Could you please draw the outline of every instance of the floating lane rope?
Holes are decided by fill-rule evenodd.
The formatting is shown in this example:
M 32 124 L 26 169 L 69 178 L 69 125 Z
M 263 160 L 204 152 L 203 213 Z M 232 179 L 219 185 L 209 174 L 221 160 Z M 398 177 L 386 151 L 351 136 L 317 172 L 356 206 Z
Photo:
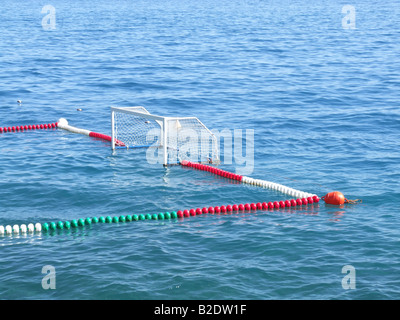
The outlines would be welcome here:
M 30 125 L 25 125 L 4 127 L 0 127 L 0 134 L 3 133 L 21 132 L 30 130 L 51 129 L 58 128 L 63 129 L 70 132 L 75 133 L 86 135 L 95 138 L 101 139 L 107 141 L 111 141 L 112 138 L 110 136 L 100 133 L 94 132 L 87 130 L 74 127 L 69 125 L 67 119 L 61 118 L 55 123 L 42 124 Z M 123 142 L 116 140 L 116 146 L 125 146 Z
M 42 231 L 42 226 L 40 223 L 32 224 L 34 223 L 30 223 L 27 225 L 23 224 L 19 225 L 14 225 L 12 228 L 9 224 L 5 227 L 1 225 L 0 226 L 0 236 L 7 234 L 9 235 L 15 233 L 13 234 L 26 233 L 31 233 L 38 232 L 38 233 Z
M 57 128 L 58 124 L 59 123 L 51 123 L 47 124 L 43 124 L 29 125 L 24 125 L 8 127 L 0 127 L 0 133 L 4 133 L 21 132 L 29 130 L 51 129 Z
M 226 171 L 213 167 L 209 165 L 194 163 L 184 160 L 181 161 L 181 165 L 193 168 L 199 170 L 206 171 L 226 178 L 235 180 L 239 181 L 243 183 L 270 189 L 278 191 L 293 197 L 300 198 L 318 197 L 317 195 L 301 191 L 279 184 L 264 180 L 258 179 L 254 179 L 249 177 L 243 176 Z
M 102 139 L 107 141 L 111 141 L 112 140 L 111 136 L 95 132 L 90 131 L 88 130 L 75 127 L 69 125 L 67 120 L 61 117 L 58 121 L 58 128 L 74 133 L 81 134 L 92 137 Z M 118 146 L 124 146 L 126 145 L 122 142 L 116 139 L 115 144 Z
M 69 221 L 48 222 L 42 223 L 14 225 L 0 226 L 0 236 L 9 235 L 46 233 L 57 230 L 64 230 L 75 229 L 93 224 L 110 223 L 108 224 L 147 220 L 160 220 L 181 219 L 204 214 L 219 214 L 253 212 L 259 210 L 268 211 L 292 207 L 301 207 L 320 202 L 318 197 L 310 197 L 307 199 L 293 199 L 284 201 L 264 202 L 226 205 L 218 206 L 212 206 L 194 209 L 194 208 L 175 211 L 162 213 L 146 214 L 139 214 L 99 217 L 92 217 L 76 219 Z

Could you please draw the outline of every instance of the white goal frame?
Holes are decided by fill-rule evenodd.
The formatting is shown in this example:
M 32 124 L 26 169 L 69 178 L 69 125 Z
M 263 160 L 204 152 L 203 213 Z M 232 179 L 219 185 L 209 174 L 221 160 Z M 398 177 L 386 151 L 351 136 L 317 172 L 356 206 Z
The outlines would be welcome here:
M 111 109 L 111 146 L 114 151 L 117 148 L 122 148 L 155 147 L 161 147 L 163 151 L 163 164 L 165 165 L 178 163 L 183 160 L 196 160 L 190 159 L 179 158 L 179 132 L 182 127 L 188 131 L 191 127 L 197 136 L 201 131 L 200 143 L 197 139 L 197 147 L 200 159 L 196 162 L 219 163 L 219 147 L 217 138 L 197 117 L 167 117 L 150 114 L 143 106 L 127 107 L 113 107 Z M 144 123 L 150 123 L 154 130 L 158 131 L 160 145 L 139 144 L 136 140 L 132 138 L 135 134 L 135 123 L 124 124 L 124 128 L 120 128 L 119 119 L 123 114 L 127 115 L 127 118 L 132 117 L 137 123 L 137 118 Z M 174 148 L 178 156 L 178 161 L 173 162 L 169 161 L 169 148 Z M 176 123 L 175 129 L 170 125 Z M 115 142 L 122 142 L 124 146 L 120 144 Z M 176 135 L 171 134 L 172 130 Z M 121 136 L 125 135 L 126 140 Z M 129 135 L 128 131 L 132 133 Z

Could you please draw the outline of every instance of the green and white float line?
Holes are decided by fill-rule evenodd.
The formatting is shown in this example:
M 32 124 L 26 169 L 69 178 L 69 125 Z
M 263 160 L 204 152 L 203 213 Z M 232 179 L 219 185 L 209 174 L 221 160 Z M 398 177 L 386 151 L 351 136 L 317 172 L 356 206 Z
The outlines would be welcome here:
M 102 217 L 90 217 L 83 219 L 74 219 L 70 221 L 63 221 L 44 223 L 33 223 L 17 225 L 0 226 L 0 235 L 25 234 L 31 234 L 35 233 L 48 232 L 54 230 L 74 229 L 85 226 L 93 224 L 102 223 L 115 223 L 136 221 L 143 220 L 154 220 L 175 219 L 179 217 L 176 212 L 167 213 L 151 214 L 141 214 L 125 215 L 110 217 L 112 216 Z
M 113 223 L 123 223 L 144 220 L 166 220 L 182 218 L 187 218 L 191 216 L 206 214 L 218 215 L 219 213 L 226 214 L 244 212 L 254 212 L 258 210 L 268 211 L 292 207 L 304 208 L 304 206 L 312 205 L 319 202 L 319 198 L 315 196 L 307 198 L 292 200 L 257 203 L 236 204 L 230 205 L 204 207 L 195 209 L 190 209 L 154 214 L 137 214 L 116 216 L 96 217 L 87 217 L 89 218 L 67 221 L 49 222 L 43 223 L 14 225 L 0 226 L 0 236 L 17 234 L 31 234 L 45 232 L 45 233 L 60 230 L 65 230 L 74 229 L 94 224 Z

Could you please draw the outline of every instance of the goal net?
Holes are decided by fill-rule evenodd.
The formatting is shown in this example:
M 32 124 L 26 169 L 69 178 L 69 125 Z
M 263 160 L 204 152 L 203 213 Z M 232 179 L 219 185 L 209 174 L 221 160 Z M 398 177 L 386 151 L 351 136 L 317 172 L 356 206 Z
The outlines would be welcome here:
M 144 107 L 111 107 L 112 136 L 112 148 L 158 148 L 157 162 L 167 165 L 172 164 L 177 164 L 183 160 L 204 163 L 219 163 L 219 157 L 218 142 L 215 135 L 196 117 L 167 117 L 150 114 Z M 122 142 L 123 146 L 117 146 L 116 141 Z

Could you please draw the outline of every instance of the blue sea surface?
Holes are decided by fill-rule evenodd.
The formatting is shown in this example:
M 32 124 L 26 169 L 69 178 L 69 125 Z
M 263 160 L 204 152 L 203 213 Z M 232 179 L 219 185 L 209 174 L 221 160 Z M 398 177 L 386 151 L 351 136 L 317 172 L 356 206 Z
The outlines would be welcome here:
M 57 122 L 63 116 L 74 126 L 106 134 L 111 134 L 110 106 L 143 106 L 152 113 L 167 116 L 196 116 L 211 130 L 248 130 L 254 130 L 254 140 L 245 146 L 254 146 L 254 164 L 247 176 L 275 182 L 322 196 L 331 191 L 341 191 L 349 199 L 363 199 L 358 205 L 331 206 L 323 202 L 298 208 L 214 215 L 206 214 L 180 219 L 90 225 L 80 228 L 37 234 L 0 236 L 0 299 L 300 299 L 400 299 L 400 184 L 400 28 L 400 7 L 398 1 L 315 1 L 208 0 L 60 1 L 5 1 L 0 5 L 0 127 Z M 175 166 L 166 168 L 147 162 L 145 150 L 118 150 L 113 153 L 108 142 L 55 129 L 0 134 L 0 225 L 54 222 L 90 217 L 168 212 L 199 207 L 280 200 L 290 198 L 278 192 L 214 177 L 209 173 Z M 56 269 L 56 289 L 44 289 L 42 267 L 51 265 Z M 342 7 L 349 4 L 355 8 L 356 29 L 346 28 Z M 47 13 L 41 10 L 48 3 L 55 9 L 55 30 L 44 28 Z M 220 168 L 234 172 L 244 171 L 243 165 L 234 161 L 220 164 Z M 347 279 L 346 266 L 353 267 L 355 288 L 346 288 Z

